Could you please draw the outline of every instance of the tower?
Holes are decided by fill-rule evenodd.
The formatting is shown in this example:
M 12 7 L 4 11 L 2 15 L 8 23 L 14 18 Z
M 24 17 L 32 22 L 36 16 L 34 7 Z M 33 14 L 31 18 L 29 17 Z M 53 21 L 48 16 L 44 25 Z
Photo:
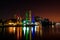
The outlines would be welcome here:
M 31 10 L 29 10 L 29 19 L 31 22 Z

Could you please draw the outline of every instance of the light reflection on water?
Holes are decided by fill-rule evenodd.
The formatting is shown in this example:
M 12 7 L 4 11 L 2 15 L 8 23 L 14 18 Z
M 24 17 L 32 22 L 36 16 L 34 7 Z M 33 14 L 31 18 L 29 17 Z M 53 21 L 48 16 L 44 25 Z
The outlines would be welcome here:
M 17 39 L 22 38 L 22 27 L 9 27 L 8 30 L 9 28 L 9 33 L 14 33 L 15 34 L 16 33 Z M 17 31 L 18 32 L 16 32 L 16 31 Z
M 22 27 L 7 27 L 6 29 L 5 27 L 5 32 L 6 30 L 9 34 L 13 34 L 12 33 L 16 35 L 17 39 L 18 40 L 21 38 L 22 38 L 22 36 L 24 32 Z M 39 32 L 39 26 L 36 26 L 36 30 L 35 30 L 38 34 Z M 29 28 L 28 30 L 29 27 L 26 27 L 26 30 L 28 31 L 26 31 L 29 35 L 29 30 L 28 32 Z M 0 28 L 0 33 L 2 30 L 2 28 Z M 25 35 L 27 37 L 28 37 L 26 33 Z M 32 33 L 32 30 L 31 31 Z M 23 32 L 23 33 L 22 34 L 22 32 Z
M 16 35 L 17 39 L 18 40 L 23 37 L 24 31 L 23 33 L 23 28 L 21 27 L 9 27 L 5 28 L 5 31 L 9 32 L 11 35 L 12 33 Z M 47 33 L 45 32 L 47 31 L 43 30 L 42 29 L 39 25 L 38 28 L 37 26 L 35 30 L 38 36 L 39 32 L 41 37 L 43 34 L 46 36 L 44 33 L 44 32 Z M 51 25 L 49 29 L 49 34 L 57 32 L 57 30 L 56 32 L 57 28 L 51 28 Z M 2 30 L 2 28 L 0 28 L 0 33 Z M 56 29 L 56 30 L 55 31 L 55 29 Z M 31 32 L 32 32 L 32 31 L 31 30 Z M 25 36 L 26 36 L 26 35 L 25 34 Z
M 2 28 L 0 28 L 0 33 L 2 30 Z
M 15 33 L 15 29 L 16 31 L 15 27 L 9 27 L 8 29 L 9 31 L 7 32 L 11 33 Z
M 19 39 L 19 27 L 17 27 L 17 39 Z

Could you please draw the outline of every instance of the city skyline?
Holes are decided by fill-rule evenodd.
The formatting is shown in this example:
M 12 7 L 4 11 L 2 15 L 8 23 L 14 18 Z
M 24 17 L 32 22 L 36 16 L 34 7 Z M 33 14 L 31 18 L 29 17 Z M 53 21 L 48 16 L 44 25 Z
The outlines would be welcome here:
M 60 22 L 60 4 L 59 6 L 60 3 L 57 1 L 52 1 L 54 0 L 50 1 L 52 0 L 48 1 L 1 1 L 0 3 L 1 7 L 0 8 L 1 12 L 0 10 L 0 18 L 5 18 L 3 17 L 8 18 L 12 17 L 10 18 L 12 18 L 14 14 L 18 14 L 22 16 L 23 17 L 26 11 L 27 10 L 31 10 L 32 12 L 32 14 L 36 15 L 34 16 L 39 16 L 45 18 L 47 18 L 52 21 Z

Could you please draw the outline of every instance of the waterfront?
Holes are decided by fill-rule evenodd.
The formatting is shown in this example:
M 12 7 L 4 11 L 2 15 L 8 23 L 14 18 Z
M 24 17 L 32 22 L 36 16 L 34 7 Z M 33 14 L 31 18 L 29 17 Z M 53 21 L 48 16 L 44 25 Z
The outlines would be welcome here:
M 30 33 L 28 27 L 29 28 L 28 26 L 27 30 L 28 28 L 28 32 L 26 29 L 25 33 L 25 35 L 23 30 L 22 27 L 8 27 L 1 29 L 0 27 L 0 40 L 4 40 L 2 39 L 8 40 L 46 40 L 44 39 L 49 40 L 60 39 L 60 28 L 57 26 L 56 25 L 53 29 L 50 25 L 50 27 L 46 29 L 45 28 L 41 29 L 35 29 L 38 30 L 34 33 L 34 37 L 33 34 L 32 30 L 31 32 L 31 39 L 30 38 Z M 3 29 L 4 29 L 4 30 L 3 31 Z

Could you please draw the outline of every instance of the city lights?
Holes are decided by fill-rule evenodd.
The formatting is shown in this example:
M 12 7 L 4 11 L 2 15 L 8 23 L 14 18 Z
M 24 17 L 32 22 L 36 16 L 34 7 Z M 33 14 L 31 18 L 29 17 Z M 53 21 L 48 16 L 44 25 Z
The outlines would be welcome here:
M 25 19 L 23 22 L 24 23 L 26 23 Z
M 13 30 L 13 27 L 9 27 L 9 33 L 15 32 Z
M 27 27 L 27 34 L 29 31 L 29 27 Z
M 25 36 L 26 31 L 26 27 L 23 27 L 24 34 Z
M 35 33 L 36 31 L 37 25 L 36 27 L 35 25 Z
M 22 27 L 20 27 L 20 38 L 22 38 Z
M 33 27 L 31 27 L 31 31 L 33 32 Z
M 16 25 L 16 23 L 9 23 L 9 25 Z
M 13 27 L 13 30 L 15 34 L 16 27 Z
M 28 40 L 29 37 L 30 40 L 34 40 L 36 38 L 34 38 L 37 33 L 38 36 L 38 33 L 40 37 L 41 36 L 43 35 L 43 29 L 46 28 L 47 30 L 47 27 L 45 26 L 50 25 L 51 25 L 53 29 L 55 24 L 51 23 L 49 25 L 49 22 L 46 18 L 45 20 L 41 18 L 36 16 L 37 17 L 31 16 L 31 11 L 28 12 L 30 12 L 29 15 L 27 10 L 25 17 L 26 16 L 24 19 L 20 17 L 17 18 L 13 20 L 12 19 L 9 21 L 8 21 L 5 23 L 4 24 L 2 27 L 4 26 L 5 28 L 7 25 L 8 29 L 8 31 L 11 35 L 12 33 L 16 34 L 17 38 L 17 40 L 21 39 L 23 36 L 25 40 Z M 60 23 L 56 23 L 56 25 L 60 25 Z M 2 32 L 3 27 L 2 29 L 0 29 Z M 41 20 L 40 21 L 40 19 L 41 19 Z M 11 26 L 11 27 L 10 28 L 10 26 Z M 44 29 L 44 31 L 45 31 L 45 30 Z
M 26 40 L 28 40 L 29 28 L 30 27 L 27 27 L 26 32 Z
M 17 27 L 17 38 L 18 40 L 20 35 L 19 34 L 19 27 Z

